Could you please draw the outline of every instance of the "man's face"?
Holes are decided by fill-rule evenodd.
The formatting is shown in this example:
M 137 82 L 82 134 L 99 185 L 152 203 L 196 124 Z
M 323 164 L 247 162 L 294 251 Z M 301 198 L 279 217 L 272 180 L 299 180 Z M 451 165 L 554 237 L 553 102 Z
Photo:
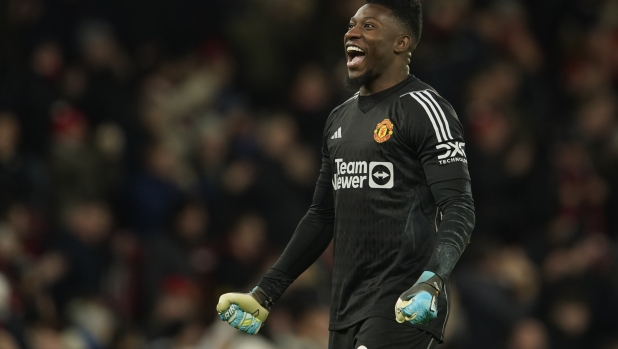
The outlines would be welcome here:
M 401 30 L 395 21 L 390 15 L 391 10 L 382 6 L 374 4 L 367 4 L 360 8 L 350 20 L 348 31 L 344 36 L 344 45 L 347 57 L 348 76 L 346 81 L 349 86 L 354 89 L 371 82 L 393 63 L 396 56 L 394 46 Z

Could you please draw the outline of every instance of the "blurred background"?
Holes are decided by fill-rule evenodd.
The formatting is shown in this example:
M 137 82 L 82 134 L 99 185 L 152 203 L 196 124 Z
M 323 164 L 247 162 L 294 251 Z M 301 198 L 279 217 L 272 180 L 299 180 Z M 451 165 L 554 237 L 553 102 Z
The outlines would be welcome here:
M 246 336 L 217 320 L 214 306 L 221 292 L 249 291 L 281 252 L 310 203 L 318 172 L 322 128 L 330 110 L 353 94 L 342 87 L 345 66 L 342 40 L 349 19 L 364 2 L 357 0 L 5 0 L 0 5 L 0 349 L 136 349 L 140 348 L 257 349 L 327 349 L 331 258 L 329 250 L 288 291 L 274 309 L 259 336 Z M 618 117 L 618 0 L 426 0 L 424 34 L 410 66 L 413 74 L 435 87 L 455 108 L 464 126 L 478 222 L 471 243 L 451 277 L 453 303 L 444 348 L 457 349 L 618 349 Z

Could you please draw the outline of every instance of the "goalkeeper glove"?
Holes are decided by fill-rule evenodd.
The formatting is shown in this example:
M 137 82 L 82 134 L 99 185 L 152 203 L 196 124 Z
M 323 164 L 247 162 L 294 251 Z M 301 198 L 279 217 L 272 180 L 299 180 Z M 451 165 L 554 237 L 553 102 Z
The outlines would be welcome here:
M 266 319 L 269 313 L 270 308 L 273 304 L 271 299 L 260 287 L 256 286 L 250 293 L 229 293 L 223 294 L 220 298 L 216 308 L 221 320 L 228 322 L 230 326 L 252 335 L 257 334 L 263 323 Z
M 443 289 L 443 282 L 441 278 L 434 273 L 429 271 L 424 271 L 423 273 L 414 285 L 400 296 L 395 306 L 396 320 L 400 323 L 407 322 L 413 324 L 427 324 L 437 317 L 437 299 L 440 293 Z

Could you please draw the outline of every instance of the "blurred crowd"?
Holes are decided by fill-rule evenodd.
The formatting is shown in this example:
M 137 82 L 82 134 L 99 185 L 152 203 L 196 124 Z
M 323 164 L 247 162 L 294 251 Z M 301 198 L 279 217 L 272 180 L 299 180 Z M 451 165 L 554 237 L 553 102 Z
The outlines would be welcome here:
M 221 292 L 249 291 L 281 252 L 310 203 L 319 168 L 322 127 L 331 109 L 349 97 L 342 83 L 345 69 L 342 39 L 349 19 L 364 0 L 150 0 L 114 1 L 92 0 L 9 0 L 2 3 L 0 26 L 0 349 L 52 349 L 327 349 L 331 250 L 295 282 L 274 309 L 259 336 L 245 336 L 217 319 L 214 306 Z M 454 107 L 464 125 L 477 219 L 472 241 L 452 275 L 453 303 L 444 349 L 618 349 L 618 341 L 618 69 L 618 0 L 426 0 L 424 34 L 412 61 L 411 72 L 437 89 Z

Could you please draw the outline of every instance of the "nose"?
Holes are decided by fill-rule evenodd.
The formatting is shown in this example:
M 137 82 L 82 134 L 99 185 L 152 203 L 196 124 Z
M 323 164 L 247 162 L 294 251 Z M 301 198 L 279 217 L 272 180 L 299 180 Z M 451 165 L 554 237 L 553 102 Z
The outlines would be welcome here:
M 359 25 L 354 25 L 353 27 L 348 30 L 344 36 L 344 41 L 347 42 L 347 41 L 352 39 L 356 39 L 360 37 L 360 30 L 358 26 Z

